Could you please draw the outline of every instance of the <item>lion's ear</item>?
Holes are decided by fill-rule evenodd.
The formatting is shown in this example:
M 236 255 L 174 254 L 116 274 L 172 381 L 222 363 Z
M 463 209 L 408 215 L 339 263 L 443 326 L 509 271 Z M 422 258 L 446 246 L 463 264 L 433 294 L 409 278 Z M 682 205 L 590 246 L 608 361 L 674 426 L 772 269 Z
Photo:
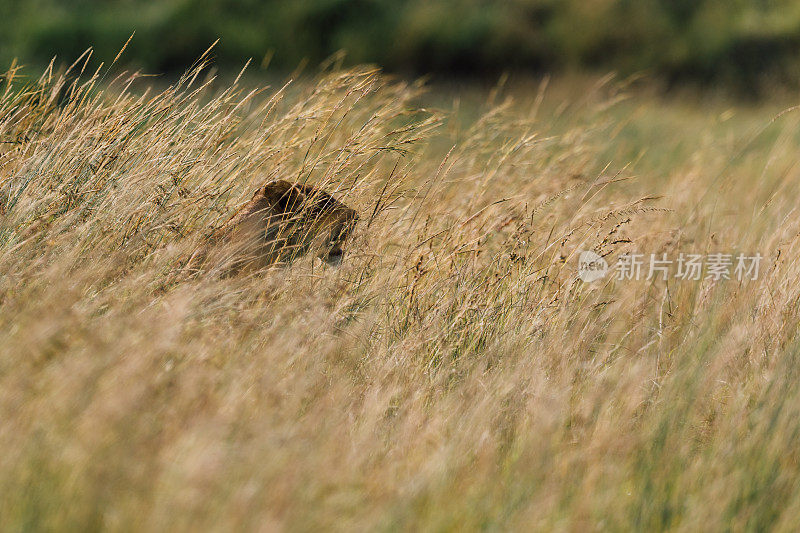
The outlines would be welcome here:
M 256 194 L 261 193 L 263 197 L 274 203 L 278 201 L 282 197 L 292 188 L 292 184 L 284 180 L 276 180 L 268 183 L 258 190 Z
M 263 189 L 263 195 L 271 205 L 281 212 L 291 212 L 298 209 L 302 205 L 305 200 L 305 196 L 301 190 L 296 186 L 284 180 L 277 180 L 266 185 Z

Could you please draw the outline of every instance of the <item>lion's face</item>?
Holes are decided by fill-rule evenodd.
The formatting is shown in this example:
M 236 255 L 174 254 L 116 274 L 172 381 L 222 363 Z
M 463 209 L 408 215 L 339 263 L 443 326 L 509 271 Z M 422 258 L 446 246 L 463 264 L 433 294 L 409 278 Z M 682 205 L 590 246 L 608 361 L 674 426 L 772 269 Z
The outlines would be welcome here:
M 336 266 L 340 265 L 344 254 L 344 246 L 353 230 L 358 219 L 356 212 L 347 208 L 338 210 L 326 219 L 325 227 L 321 233 L 324 239 L 317 256 L 329 265 Z
M 239 247 L 238 257 L 235 261 L 234 270 L 258 268 L 274 263 L 288 263 L 300 256 L 311 251 L 329 265 L 340 265 L 344 254 L 344 245 L 355 227 L 358 217 L 355 211 L 323 191 L 309 186 L 297 185 L 280 180 L 268 184 L 258 190 L 252 199 L 232 221 L 228 240 L 236 243 Z

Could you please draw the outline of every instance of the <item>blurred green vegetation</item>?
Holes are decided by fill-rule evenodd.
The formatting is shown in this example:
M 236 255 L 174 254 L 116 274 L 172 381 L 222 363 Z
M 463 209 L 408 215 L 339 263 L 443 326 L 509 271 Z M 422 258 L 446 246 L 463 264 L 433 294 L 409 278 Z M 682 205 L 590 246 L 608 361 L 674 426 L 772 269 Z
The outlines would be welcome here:
M 624 73 L 645 70 L 670 80 L 684 79 L 730 83 L 752 89 L 766 80 L 792 84 L 800 80 L 800 4 L 794 0 L 508 0 L 501 2 L 482 0 L 47 0 L 0 0 L 0 58 L 5 66 L 16 56 L 26 63 L 43 63 L 56 54 L 62 62 L 72 60 L 92 45 L 99 60 L 111 60 L 133 31 L 137 33 L 126 54 L 127 62 L 153 71 L 182 70 L 218 38 L 222 39 L 214 52 L 219 65 L 237 67 L 249 57 L 278 69 L 291 70 L 303 62 L 318 63 L 339 50 L 347 50 L 347 63 L 372 62 L 394 72 L 481 75 L 510 70 L 536 71 L 581 68 L 615 69 Z

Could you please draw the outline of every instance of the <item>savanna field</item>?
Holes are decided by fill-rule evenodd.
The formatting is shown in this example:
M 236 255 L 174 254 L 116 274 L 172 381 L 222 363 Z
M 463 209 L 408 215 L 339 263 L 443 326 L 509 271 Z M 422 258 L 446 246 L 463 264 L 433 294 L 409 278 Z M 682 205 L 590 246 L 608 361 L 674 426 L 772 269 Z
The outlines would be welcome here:
M 645 82 L 618 78 L 568 78 L 457 88 L 402 81 L 369 68 L 338 69 L 266 86 L 247 77 L 222 82 L 202 63 L 171 85 L 110 67 L 95 72 L 79 63 L 64 77 L 57 69 L 9 71 L 0 87 L 0 524 L 4 530 L 446 530 L 793 530 L 800 519 L 800 346 L 798 312 L 800 302 L 799 119 L 792 101 L 749 103 L 713 96 L 664 96 Z M 359 221 L 340 268 L 329 267 L 310 256 L 248 276 L 180 275 L 182 260 L 266 181 L 282 178 L 321 187 L 358 211 Z M 613 273 L 591 284 L 578 280 L 578 254 L 591 249 L 613 264 L 625 253 L 666 254 L 761 253 L 757 280 L 617 279 Z

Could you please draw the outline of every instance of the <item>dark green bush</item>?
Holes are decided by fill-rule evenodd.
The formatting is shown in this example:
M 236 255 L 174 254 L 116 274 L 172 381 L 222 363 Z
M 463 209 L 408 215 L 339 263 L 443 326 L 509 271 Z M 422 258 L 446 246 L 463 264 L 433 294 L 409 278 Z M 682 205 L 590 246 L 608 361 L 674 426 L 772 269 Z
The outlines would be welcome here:
M 768 76 L 793 83 L 800 71 L 800 6 L 791 0 L 510 0 L 499 2 L 481 0 L 73 0 L 34 0 L 23 2 L 0 0 L 5 15 L 0 23 L 0 58 L 6 65 L 14 56 L 33 64 L 48 61 L 54 54 L 67 62 L 92 45 L 99 60 L 111 60 L 134 29 L 137 34 L 125 56 L 128 62 L 152 71 L 181 70 L 218 38 L 222 39 L 214 52 L 219 63 L 238 67 L 250 56 L 259 63 L 267 55 L 275 69 L 290 70 L 305 60 L 315 64 L 341 49 L 347 50 L 349 63 L 374 62 L 392 71 L 494 74 L 509 69 L 536 71 L 569 68 L 611 68 L 626 72 L 646 70 L 672 78 L 689 78 L 705 81 L 734 81 L 747 87 Z

